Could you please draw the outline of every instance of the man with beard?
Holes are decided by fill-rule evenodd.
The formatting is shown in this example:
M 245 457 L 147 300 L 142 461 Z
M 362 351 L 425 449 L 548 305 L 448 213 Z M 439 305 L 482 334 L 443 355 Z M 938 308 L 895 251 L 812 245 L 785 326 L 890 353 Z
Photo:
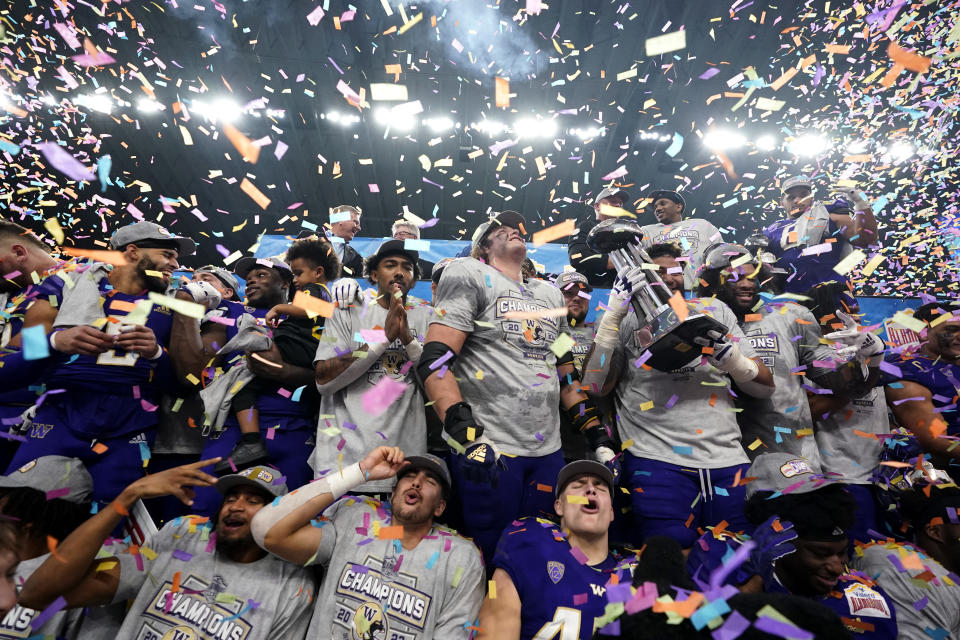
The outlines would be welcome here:
M 404 248 L 404 240 L 388 240 L 381 244 L 377 251 L 366 260 L 366 277 L 377 288 L 376 299 L 366 298 L 365 303 L 336 309 L 327 324 L 315 356 L 316 385 L 322 396 L 316 446 L 311 457 L 311 465 L 318 476 L 338 467 L 341 456 L 350 459 L 359 457 L 380 442 L 390 442 L 414 456 L 426 452 L 427 434 L 424 401 L 413 370 L 423 350 L 423 340 L 434 309 L 424 302 L 407 294 L 419 276 L 418 253 Z M 357 491 L 375 494 L 388 492 L 391 487 L 389 480 L 364 483 Z M 395 399 L 386 408 L 369 400 L 368 395 L 380 393 Z
M 173 638 L 235 638 L 239 640 L 273 640 L 303 637 L 310 617 L 314 586 L 308 571 L 266 553 L 256 544 L 251 533 L 251 521 L 264 506 L 287 492 L 277 469 L 257 466 L 217 480 L 200 469 L 217 461 L 217 457 L 146 476 L 126 487 L 112 504 L 88 520 L 61 542 L 53 555 L 33 573 L 20 594 L 20 603 L 41 611 L 61 596 L 67 608 L 103 605 L 133 600 L 117 636 L 124 639 Z M 108 538 L 138 499 L 174 495 L 192 505 L 193 487 L 214 486 L 224 496 L 211 528 L 207 518 L 188 516 L 170 522 L 139 547 L 131 546 L 116 555 L 103 557 L 101 546 L 108 552 L 119 543 Z
M 657 244 L 675 244 L 681 249 L 685 289 L 692 290 L 696 281 L 695 274 L 702 261 L 704 249 L 720 240 L 720 233 L 714 225 L 703 219 L 683 217 L 686 212 L 686 205 L 683 196 L 679 192 L 668 190 L 654 190 L 646 196 L 652 203 L 653 211 L 658 223 L 643 226 L 642 230 L 644 234 L 643 245 L 646 249 Z
M 186 372 L 182 349 L 176 348 L 189 329 L 162 302 L 180 255 L 188 255 L 196 249 L 193 240 L 175 236 L 152 222 L 140 222 L 118 229 L 110 239 L 111 248 L 120 253 L 123 263 L 112 267 L 103 263 L 71 264 L 71 270 L 60 270 L 37 286 L 38 295 L 25 314 L 24 325 L 41 324 L 54 326 L 49 338 L 50 354 L 46 388 L 64 390 L 40 401 L 23 442 L 7 470 L 11 472 L 29 461 L 49 454 L 81 458 L 94 478 L 94 500 L 110 501 L 130 482 L 141 475 L 156 429 L 160 388 L 171 379 L 170 366 L 181 376 Z M 152 302 L 149 296 L 160 296 L 160 302 Z
M 629 194 L 620 187 L 610 186 L 602 189 L 594 199 L 591 212 L 578 220 L 576 231 L 568 245 L 568 254 L 571 266 L 578 272 L 586 276 L 591 284 L 596 287 L 610 287 L 617 273 L 609 255 L 598 253 L 589 247 L 587 240 L 590 231 L 600 222 L 614 217 L 629 201 Z
M 583 432 L 596 459 L 618 469 L 615 443 L 601 423 L 597 406 L 581 389 L 567 338 L 558 341 L 567 331 L 566 323 L 555 315 L 563 306 L 562 294 L 550 283 L 521 277 L 521 268 L 526 255 L 524 219 L 517 211 L 503 211 L 477 227 L 472 239 L 472 257 L 453 261 L 445 269 L 436 294 L 436 314 L 431 323 L 417 373 L 454 449 L 453 477 L 463 511 L 464 533 L 476 540 L 487 560 L 491 558 L 503 528 L 518 517 L 551 512 L 548 488 L 564 463 L 560 441 L 559 412 L 562 405 L 575 429 Z M 499 457 L 509 453 L 509 463 Z
M 270 459 L 282 467 L 291 483 L 304 483 L 314 476 L 308 462 L 308 452 L 313 449 L 316 424 L 315 409 L 297 401 L 300 396 L 296 389 L 313 383 L 313 373 L 311 369 L 288 362 L 283 357 L 277 345 L 273 344 L 270 350 L 246 353 L 245 364 L 256 377 L 273 385 L 270 393 L 260 393 L 256 403 L 262 436 L 254 439 L 265 445 Z M 254 317 L 263 317 L 276 305 L 288 303 L 293 276 L 289 266 L 280 260 L 249 257 L 237 261 L 236 274 L 246 280 L 246 301 Z M 229 416 L 221 429 L 208 429 L 209 436 L 203 450 L 202 457 L 220 457 L 224 460 L 243 447 L 239 425 L 234 417 Z M 225 345 L 227 336 L 236 331 L 234 327 L 223 327 L 211 322 L 212 327 L 204 337 L 205 358 L 212 358 L 216 348 Z M 197 493 L 196 508 L 198 513 L 211 514 L 216 507 L 217 493 L 202 487 Z M 220 361 L 222 367 L 239 366 L 240 351 L 224 355 Z
M 555 485 L 554 512 L 559 519 L 559 527 L 553 521 L 536 518 L 523 518 L 504 530 L 492 563 L 495 568 L 492 588 L 481 609 L 479 638 L 532 640 L 542 638 L 554 638 L 559 632 L 564 639 L 588 640 L 593 637 L 596 618 L 602 617 L 607 604 L 606 589 L 613 584 L 629 583 L 632 567 L 637 563 L 637 556 L 629 553 L 620 555 L 609 548 L 608 531 L 614 517 L 613 503 L 614 479 L 609 469 L 596 461 L 581 460 L 567 464 L 559 473 Z
M 884 347 L 882 341 L 871 333 L 860 330 L 852 319 L 844 330 L 822 335 L 817 321 L 807 309 L 792 302 L 767 302 L 761 298 L 759 288 L 765 274 L 763 267 L 743 246 L 724 243 L 709 248 L 705 254 L 699 289 L 700 296 L 715 296 L 732 309 L 749 343 L 773 374 L 776 387 L 772 397 L 762 399 L 739 396 L 736 405 L 744 410 L 737 414 L 748 456 L 752 458 L 766 451 L 781 451 L 803 456 L 819 471 L 819 454 L 813 434 L 813 423 L 800 372 L 822 388 L 850 398 L 863 397 L 879 380 L 879 365 Z
M 0 310 L 6 310 L 13 297 L 40 281 L 48 272 L 61 264 L 50 253 L 50 248 L 29 230 L 15 223 L 0 219 Z M 20 327 L 17 316 L 9 317 L 5 314 L 0 314 L 0 347 L 6 347 L 19 332 Z
M 350 464 L 271 503 L 256 515 L 251 529 L 258 543 L 273 554 L 299 565 L 323 565 L 327 571 L 307 637 L 346 640 L 363 637 L 469 639 L 483 597 L 484 572 L 476 546 L 453 531 L 437 525 L 434 520 L 444 512 L 451 487 L 451 476 L 443 461 L 430 454 L 406 457 L 398 447 L 381 446 L 368 453 L 361 462 Z M 395 478 L 396 482 L 388 504 L 363 497 L 341 496 L 367 483 Z M 375 636 L 370 632 L 377 627 L 383 632 Z
M 852 187 L 836 183 L 831 190 L 839 196 L 832 204 L 814 200 L 814 183 L 809 177 L 798 175 L 785 180 L 782 185 L 780 203 L 787 215 L 765 227 L 762 231 L 769 241 L 768 248 L 778 259 L 778 265 L 788 270 L 785 287 L 785 292 L 802 294 L 811 287 L 822 282 L 837 280 L 846 287 L 846 277 L 835 273 L 834 268 L 851 250 L 852 246 L 865 247 L 879 243 L 877 222 L 871 206 L 862 193 Z
M 690 549 L 702 527 L 725 521 L 733 531 L 750 528 L 743 511 L 745 488 L 738 482 L 749 462 L 744 452 L 734 411 L 734 395 L 770 396 L 774 392 L 772 375 L 745 339 L 731 310 L 720 301 L 705 299 L 688 301 L 693 312 L 708 314 L 727 327 L 727 335 L 705 339 L 712 351 L 670 372 L 634 365 L 645 351 L 637 342 L 639 323 L 636 314 L 627 310 L 633 286 L 632 278 L 645 267 L 638 267 L 619 276 L 596 335 L 595 345 L 585 365 L 584 382 L 597 396 L 615 392 L 620 437 L 628 444 L 623 458 L 624 476 L 632 504 L 633 544 L 639 544 L 649 536 L 662 535 L 676 539 L 684 549 Z M 684 282 L 677 246 L 655 244 L 648 253 L 672 295 L 682 295 Z
M 575 340 L 571 350 L 573 363 L 578 373 L 582 378 L 584 360 L 593 342 L 595 331 L 594 324 L 585 322 L 589 309 L 590 293 L 594 290 L 584 275 L 574 271 L 567 271 L 558 276 L 555 283 L 563 295 L 567 310 L 567 322 L 570 336 Z M 588 457 L 589 451 L 586 439 L 580 431 L 574 428 L 566 413 L 560 413 L 561 443 L 565 461 L 573 461 Z
M 960 303 L 934 302 L 919 307 L 914 314 L 914 318 L 928 325 L 921 334 L 922 343 L 919 350 L 911 353 L 890 354 L 888 361 L 891 366 L 884 377 L 886 400 L 899 425 L 910 430 L 923 451 L 932 455 L 937 466 L 948 470 L 955 479 L 960 478 L 956 461 L 960 459 L 960 448 L 956 444 L 956 437 L 960 435 L 960 412 L 956 409 L 960 392 Z

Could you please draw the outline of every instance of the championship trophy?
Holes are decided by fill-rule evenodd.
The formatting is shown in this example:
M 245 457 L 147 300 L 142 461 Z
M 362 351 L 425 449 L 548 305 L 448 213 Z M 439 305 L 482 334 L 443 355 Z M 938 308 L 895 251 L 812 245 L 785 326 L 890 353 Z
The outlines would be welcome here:
M 671 371 L 687 365 L 696 358 L 702 356 L 702 346 L 693 339 L 706 337 L 710 331 L 717 331 L 724 336 L 729 328 L 713 318 L 695 311 L 684 302 L 690 312 L 682 319 L 670 303 L 671 293 L 656 270 L 644 269 L 645 281 L 633 292 L 630 303 L 640 325 L 636 333 L 638 347 L 651 354 L 644 363 L 660 371 Z M 620 271 L 627 267 L 632 268 L 652 262 L 640 243 L 643 233 L 638 224 L 613 218 L 599 222 L 588 234 L 587 242 L 591 249 L 601 254 L 609 254 L 614 266 Z

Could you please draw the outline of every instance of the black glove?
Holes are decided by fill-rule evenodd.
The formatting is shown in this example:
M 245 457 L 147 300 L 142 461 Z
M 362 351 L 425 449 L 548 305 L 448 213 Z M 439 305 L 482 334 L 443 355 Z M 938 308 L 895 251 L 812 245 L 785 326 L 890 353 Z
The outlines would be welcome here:
M 464 478 L 472 482 L 489 484 L 496 486 L 500 470 L 507 468 L 491 442 L 483 436 L 484 428 L 477 423 L 468 404 L 460 401 L 448 408 L 444 419 L 444 429 L 448 435 L 465 448 L 464 454 L 457 460 Z

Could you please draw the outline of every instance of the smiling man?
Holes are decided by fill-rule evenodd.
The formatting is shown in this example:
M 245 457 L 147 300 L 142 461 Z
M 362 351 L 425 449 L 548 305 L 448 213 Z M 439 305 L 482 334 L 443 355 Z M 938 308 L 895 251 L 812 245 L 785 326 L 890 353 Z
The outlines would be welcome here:
M 696 281 L 695 274 L 702 262 L 703 253 L 706 248 L 721 238 L 718 229 L 707 220 L 696 218 L 683 218 L 686 211 L 686 201 L 680 193 L 672 190 L 654 190 L 647 194 L 658 223 L 642 226 L 644 237 L 642 244 L 645 248 L 668 243 L 677 245 L 681 251 L 680 261 L 682 261 L 685 289 L 692 290 Z
M 582 460 L 565 465 L 556 478 L 554 512 L 559 519 L 559 529 L 554 521 L 526 517 L 504 530 L 493 559 L 495 587 L 485 600 L 480 613 L 480 637 L 507 640 L 554 638 L 559 632 L 562 638 L 586 640 L 594 636 L 595 618 L 602 616 L 607 602 L 605 594 L 609 584 L 629 583 L 631 569 L 638 560 L 634 554 L 621 555 L 610 550 L 607 532 L 614 516 L 612 498 L 614 479 L 609 469 L 598 462 Z
M 69 608 L 133 601 L 116 637 L 130 639 L 175 638 L 261 640 L 304 637 L 312 607 L 314 584 L 307 571 L 264 552 L 254 541 L 250 529 L 253 518 L 266 504 L 287 493 L 278 470 L 260 466 L 217 479 L 200 470 L 220 459 L 214 458 L 144 477 L 125 488 L 115 502 L 84 523 L 59 544 L 55 553 L 35 571 L 23 588 L 20 599 L 23 604 L 41 611 L 61 595 Z M 205 518 L 189 516 L 171 521 L 139 547 L 133 546 L 111 556 L 111 550 L 122 546 L 107 538 L 138 499 L 174 495 L 191 505 L 195 486 L 215 486 L 223 498 L 212 527 Z
M 483 597 L 484 573 L 479 553 L 472 543 L 434 522 L 445 510 L 451 486 L 450 473 L 442 460 L 431 455 L 405 457 L 400 448 L 381 446 L 368 453 L 364 459 L 298 489 L 263 509 L 253 520 L 253 533 L 258 543 L 273 554 L 298 564 L 323 565 L 327 571 L 307 637 L 347 640 L 358 638 L 429 638 L 459 640 L 468 639 Z M 393 479 L 397 479 L 388 503 L 344 495 L 365 483 Z
M 846 286 L 846 277 L 835 272 L 834 267 L 855 247 L 867 247 L 879 243 L 877 220 L 871 206 L 862 193 L 851 186 L 838 183 L 830 188 L 838 197 L 832 202 L 821 202 L 815 198 L 813 179 L 799 174 L 782 182 L 780 204 L 787 215 L 762 229 L 769 242 L 769 249 L 778 259 L 778 265 L 787 270 L 785 292 L 801 294 L 814 285 L 835 279 Z
M 185 328 L 177 323 L 170 308 L 151 302 L 149 294 L 165 294 L 180 257 L 194 252 L 195 243 L 188 238 L 175 236 L 155 223 L 139 222 L 118 229 L 110 239 L 110 247 L 121 255 L 124 264 L 76 263 L 46 278 L 37 288 L 37 298 L 25 314 L 24 326 L 39 324 L 54 328 L 49 338 L 51 368 L 45 382 L 49 388 L 65 390 L 47 398 L 38 408 L 31 427 L 8 469 L 12 471 L 33 459 L 52 454 L 81 458 L 94 478 L 94 499 L 102 501 L 112 500 L 125 486 L 143 473 L 141 449 L 150 445 L 156 432 L 158 400 L 166 364 L 173 364 L 177 371 L 184 371 L 183 350 L 175 348 Z M 92 448 L 97 441 L 102 447 Z
M 817 474 L 805 458 L 782 453 L 766 453 L 757 457 L 747 472 L 747 515 L 756 527 L 746 561 L 736 564 L 723 580 L 747 592 L 787 593 L 810 599 L 835 611 L 856 638 L 892 640 L 898 637 L 895 607 L 886 593 L 867 576 L 848 572 L 849 531 L 856 519 L 856 502 L 843 485 Z M 715 526 L 695 544 L 688 559 L 691 576 L 704 580 L 726 563 L 747 539 Z
M 363 257 L 349 244 L 361 229 L 360 218 L 363 212 L 359 207 L 350 205 L 340 205 L 330 210 L 330 217 L 328 237 L 341 264 L 344 278 L 359 278 L 363 272 Z
M 424 401 L 413 370 L 423 350 L 422 343 L 434 309 L 423 301 L 408 295 L 419 274 L 418 253 L 404 248 L 404 240 L 390 240 L 381 244 L 376 253 L 366 260 L 366 272 L 370 282 L 377 287 L 376 299 L 365 297 L 365 303 L 335 309 L 324 330 L 324 339 L 319 342 L 314 358 L 316 385 L 322 395 L 316 445 L 309 461 L 318 476 L 338 467 L 338 460 L 357 458 L 383 441 L 397 445 L 412 455 L 426 453 L 427 435 Z M 393 483 L 388 480 L 366 482 L 357 490 L 369 493 L 389 492 Z M 372 408 L 369 396 L 383 393 L 397 396 L 384 411 L 384 407 Z

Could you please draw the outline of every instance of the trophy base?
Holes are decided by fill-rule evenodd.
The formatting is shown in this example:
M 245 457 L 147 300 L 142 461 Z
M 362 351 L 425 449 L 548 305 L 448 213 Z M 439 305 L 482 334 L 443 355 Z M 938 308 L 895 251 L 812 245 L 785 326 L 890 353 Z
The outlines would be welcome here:
M 636 331 L 637 346 L 651 354 L 644 364 L 661 371 L 672 371 L 680 368 L 702 355 L 702 346 L 694 342 L 694 338 L 705 337 L 709 331 L 714 330 L 726 335 L 728 327 L 710 316 L 692 312 L 682 322 L 672 307 L 665 305 L 660 312 L 648 323 Z

